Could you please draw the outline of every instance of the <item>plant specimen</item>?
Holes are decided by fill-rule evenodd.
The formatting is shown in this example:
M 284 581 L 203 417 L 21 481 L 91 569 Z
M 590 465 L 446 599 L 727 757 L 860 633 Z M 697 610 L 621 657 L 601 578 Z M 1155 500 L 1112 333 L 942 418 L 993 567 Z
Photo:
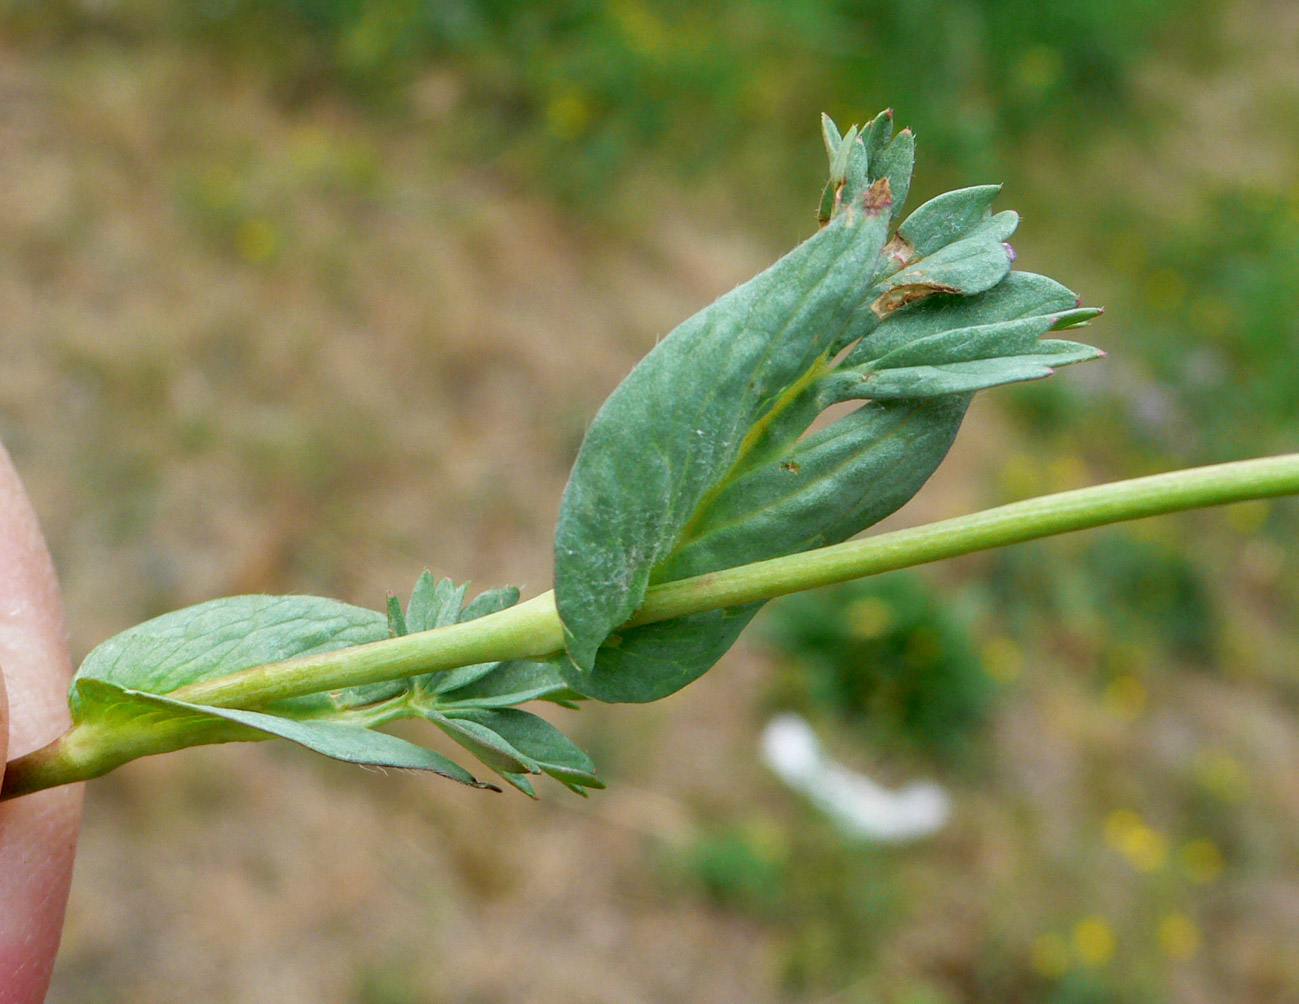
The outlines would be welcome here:
M 1051 334 L 1081 327 L 1100 314 L 1052 278 L 1013 269 L 1015 213 L 991 211 L 998 186 L 972 187 L 940 195 L 901 219 L 914 161 L 914 139 L 885 113 L 844 133 L 822 118 L 831 174 L 820 203 L 819 232 L 764 271 L 691 317 L 655 347 L 608 399 L 589 427 L 563 498 L 555 537 L 555 591 L 521 602 L 517 588 L 490 589 L 467 601 L 466 586 L 422 574 L 404 606 L 391 595 L 383 612 L 312 596 L 238 596 L 214 600 L 151 619 L 104 642 L 87 656 L 71 685 L 72 728 L 52 744 L 8 764 L 3 797 L 97 776 L 136 757 L 202 744 L 281 737 L 342 761 L 431 771 L 472 786 L 496 787 L 447 757 L 377 728 L 398 717 L 421 717 L 441 730 L 487 770 L 531 796 L 534 775 L 547 774 L 579 793 L 603 786 L 589 757 L 545 719 L 518 706 L 531 702 L 650 702 L 682 688 L 718 662 L 765 600 L 780 594 L 1065 531 L 1186 508 L 1299 492 L 1299 457 L 1291 455 L 1183 471 L 1034 499 L 961 518 L 849 542 L 914 496 L 946 455 L 975 391 L 1048 376 L 1059 366 L 1098 358 L 1100 350 Z M 817 417 L 846 401 L 857 405 L 825 425 Z

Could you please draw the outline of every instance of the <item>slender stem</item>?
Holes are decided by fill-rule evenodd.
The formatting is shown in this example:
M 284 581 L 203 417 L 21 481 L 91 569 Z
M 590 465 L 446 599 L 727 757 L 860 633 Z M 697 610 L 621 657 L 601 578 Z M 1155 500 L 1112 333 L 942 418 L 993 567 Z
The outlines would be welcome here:
M 222 707 L 256 708 L 282 699 L 501 660 L 540 658 L 563 651 L 563 634 L 551 591 L 492 615 L 437 629 L 309 656 L 298 657 L 191 684 L 173 691 L 170 696 L 193 703 Z
M 1039 497 L 968 515 L 663 584 L 652 588 L 628 625 L 650 623 L 707 610 L 733 606 L 988 549 L 1102 525 L 1207 506 L 1299 493 L 1299 453 L 1176 471 Z M 563 651 L 563 632 L 551 592 L 495 614 L 445 628 L 256 667 L 174 690 L 174 697 L 201 705 L 252 708 L 286 698 L 498 660 L 556 657 Z M 2 798 L 91 776 L 91 760 L 103 767 L 107 753 L 96 762 L 85 741 L 70 743 L 76 728 L 63 740 L 9 764 Z M 77 749 L 77 757 L 59 757 L 60 744 Z
M 1049 495 L 950 519 L 667 583 L 652 588 L 628 625 L 650 623 L 712 609 L 735 606 L 891 570 L 1077 530 L 1188 509 L 1299 492 L 1299 453 L 1172 472 Z M 563 652 L 563 635 L 551 592 L 493 615 L 441 629 L 259 667 L 181 688 L 173 696 L 196 703 L 248 707 L 302 694 L 394 679 L 497 659 L 546 658 Z
M 1042 496 L 962 516 L 659 585 L 651 590 L 628 624 L 650 623 L 708 609 L 727 607 L 1017 543 L 1135 519 L 1236 502 L 1299 494 L 1299 452 L 1170 472 Z

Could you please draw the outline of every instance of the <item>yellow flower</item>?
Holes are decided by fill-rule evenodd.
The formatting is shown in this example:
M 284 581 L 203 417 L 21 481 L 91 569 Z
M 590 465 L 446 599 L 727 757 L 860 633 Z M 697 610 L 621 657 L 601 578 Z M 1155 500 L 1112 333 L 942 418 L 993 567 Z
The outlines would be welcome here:
M 845 619 L 848 630 L 852 637 L 861 640 L 871 640 L 882 637 L 892 629 L 896 620 L 894 609 L 887 601 L 877 597 L 866 597 L 852 603 L 845 611 Z
M 1192 773 L 1197 783 L 1211 793 L 1225 801 L 1237 801 L 1247 793 L 1248 781 L 1247 773 L 1239 761 L 1230 754 L 1220 749 L 1205 749 L 1196 754 L 1192 763 Z
M 1095 968 L 1106 965 L 1113 957 L 1116 947 L 1116 938 L 1111 925 L 1102 917 L 1094 915 L 1082 919 L 1075 926 L 1072 933 L 1072 945 L 1075 955 L 1084 965 Z
M 1132 810 L 1116 810 L 1108 815 L 1104 824 L 1105 839 L 1110 846 L 1121 854 L 1135 870 L 1145 873 L 1156 871 L 1166 863 L 1168 856 L 1167 838 L 1159 831 L 1149 826 Z

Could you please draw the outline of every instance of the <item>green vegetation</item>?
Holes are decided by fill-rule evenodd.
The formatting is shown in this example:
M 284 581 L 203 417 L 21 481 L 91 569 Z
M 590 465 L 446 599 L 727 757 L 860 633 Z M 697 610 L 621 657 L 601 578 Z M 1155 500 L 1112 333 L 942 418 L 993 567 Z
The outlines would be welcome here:
M 985 670 L 967 626 L 956 617 L 952 595 L 942 595 L 914 575 L 895 573 L 780 601 L 765 623 L 765 633 L 783 657 L 776 691 L 778 704 L 835 720 L 882 752 L 920 755 L 954 767 L 971 761 L 980 745 L 996 686 Z
M 1211 49 L 1205 0 L 1075 0 L 1058 4 L 881 0 L 714 0 L 700 5 L 639 0 L 566 0 L 538 5 L 482 0 L 439 3 L 417 0 L 225 0 L 184 5 L 168 0 L 133 0 L 101 6 L 4 0 L 12 23 L 33 34 L 71 36 L 90 31 L 140 40 L 161 35 L 182 38 L 265 78 L 282 100 L 297 104 L 333 89 L 400 118 L 424 102 L 458 104 L 455 145 L 478 162 L 497 157 L 508 170 L 588 208 L 604 204 L 624 179 L 650 173 L 716 174 L 749 179 L 728 197 L 740 202 L 754 189 L 788 198 L 790 176 L 811 180 L 805 157 L 808 107 L 845 118 L 896 100 L 899 81 L 908 84 L 907 120 L 923 138 L 934 164 L 949 164 L 944 181 L 976 172 L 1013 170 L 1016 143 L 1047 128 L 1053 141 L 1073 145 L 1080 140 L 1079 119 L 1093 127 L 1123 123 L 1143 56 L 1154 38 L 1191 49 L 1203 60 Z M 918 62 L 944 67 L 913 87 Z

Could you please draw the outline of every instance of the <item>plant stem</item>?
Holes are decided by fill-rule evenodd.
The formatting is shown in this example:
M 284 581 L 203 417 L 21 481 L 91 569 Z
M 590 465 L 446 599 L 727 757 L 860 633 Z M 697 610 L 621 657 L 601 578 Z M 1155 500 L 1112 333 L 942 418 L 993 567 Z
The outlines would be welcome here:
M 988 549 L 1127 520 L 1240 501 L 1299 494 L 1299 453 L 1189 469 L 1048 495 L 955 518 L 667 583 L 652 588 L 628 625 L 650 623 L 708 610 L 733 606 Z M 551 658 L 563 652 L 563 632 L 551 592 L 495 614 L 439 629 L 252 668 L 179 688 L 171 696 L 197 704 L 251 709 L 287 698 L 498 660 Z M 9 763 L 2 798 L 92 776 L 92 757 L 73 729 L 54 745 Z M 60 756 L 60 749 L 77 749 L 77 757 Z
M 1299 453 L 1180 470 L 1042 496 L 962 516 L 654 586 L 628 623 L 632 625 L 664 620 L 707 609 L 732 606 L 976 552 L 1080 530 L 1147 517 L 1236 502 L 1299 494 Z

